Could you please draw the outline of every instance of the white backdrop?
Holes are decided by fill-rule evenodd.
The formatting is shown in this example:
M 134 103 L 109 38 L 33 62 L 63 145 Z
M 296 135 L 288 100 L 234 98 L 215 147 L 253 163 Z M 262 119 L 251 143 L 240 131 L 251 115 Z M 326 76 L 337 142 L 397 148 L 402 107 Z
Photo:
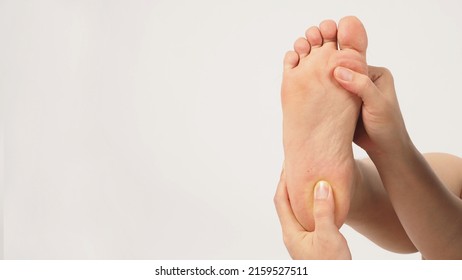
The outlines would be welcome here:
M 369 34 L 368 63 L 388 67 L 394 74 L 402 110 L 412 138 L 422 152 L 439 151 L 462 155 L 460 68 L 462 64 L 461 3 L 457 1 L 211 1 L 36 1 L 0 0 L 0 89 L 5 121 L 4 154 L 4 229 L 3 256 L 9 259 L 77 258 L 132 259 L 288 259 L 281 237 L 280 228 L 272 201 L 282 162 L 281 115 L 279 96 L 282 57 L 306 28 L 328 18 L 337 20 L 346 15 L 356 15 L 363 21 Z M 355 259 L 417 259 L 418 255 L 401 255 L 385 252 L 346 226 L 342 228 Z M 356 149 L 357 157 L 365 154 Z

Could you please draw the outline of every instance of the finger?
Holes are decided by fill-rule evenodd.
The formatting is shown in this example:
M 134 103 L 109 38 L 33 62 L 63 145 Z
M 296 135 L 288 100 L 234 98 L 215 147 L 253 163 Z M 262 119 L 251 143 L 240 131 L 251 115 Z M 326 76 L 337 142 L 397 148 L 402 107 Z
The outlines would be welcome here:
M 381 88 L 381 86 L 393 85 L 394 83 L 393 77 L 390 71 L 386 68 L 382 67 L 368 66 L 368 75 L 370 79 L 375 83 L 378 88 Z
M 291 207 L 287 191 L 287 189 L 284 170 L 283 169 L 278 185 L 274 199 L 274 202 L 279 219 L 283 232 L 289 233 L 294 232 L 303 231 L 303 228 L 295 217 Z
M 337 67 L 334 71 L 334 76 L 338 83 L 344 88 L 348 91 L 356 95 L 362 99 L 366 107 L 375 108 L 382 103 L 382 97 L 379 90 L 371 79 L 366 75 L 356 72 L 344 67 Z
M 335 223 L 334 208 L 334 200 L 332 190 L 332 188 L 328 182 L 324 181 L 321 181 L 316 184 L 315 188 L 314 201 L 314 212 L 315 228 L 316 232 L 321 233 L 327 233 L 335 231 L 338 232 L 338 229 Z

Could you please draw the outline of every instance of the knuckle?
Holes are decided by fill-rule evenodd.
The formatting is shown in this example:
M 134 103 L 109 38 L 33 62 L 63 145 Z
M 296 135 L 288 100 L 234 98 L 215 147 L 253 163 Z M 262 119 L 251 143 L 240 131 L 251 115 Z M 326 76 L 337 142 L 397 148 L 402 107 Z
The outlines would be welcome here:
M 384 67 L 379 67 L 380 71 L 385 75 L 391 75 L 391 72 L 388 68 Z
M 280 205 L 280 201 L 278 197 L 276 195 L 273 199 L 273 202 L 276 208 L 278 209 Z
M 293 243 L 293 239 L 292 236 L 288 235 L 287 233 L 283 232 L 283 242 L 286 247 L 286 248 L 290 249 L 291 248 Z
M 317 220 L 318 219 L 325 219 L 331 216 L 331 211 L 325 203 L 319 202 L 318 203 L 315 208 L 314 206 L 313 213 Z
M 388 68 L 382 67 L 380 67 L 380 70 L 384 78 L 388 81 L 393 81 L 393 76 L 391 72 Z
M 281 199 L 277 192 L 276 193 L 273 198 L 273 202 L 276 207 L 276 208 L 279 207 L 280 203 L 281 205 Z

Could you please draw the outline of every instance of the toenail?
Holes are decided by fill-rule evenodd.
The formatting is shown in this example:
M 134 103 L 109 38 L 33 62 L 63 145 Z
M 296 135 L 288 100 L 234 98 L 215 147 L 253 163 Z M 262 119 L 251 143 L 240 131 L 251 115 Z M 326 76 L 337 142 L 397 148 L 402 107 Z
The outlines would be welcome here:
M 339 79 L 344 81 L 348 81 L 348 82 L 353 80 L 353 73 L 349 69 L 342 67 L 337 67 L 334 72 L 335 77 Z

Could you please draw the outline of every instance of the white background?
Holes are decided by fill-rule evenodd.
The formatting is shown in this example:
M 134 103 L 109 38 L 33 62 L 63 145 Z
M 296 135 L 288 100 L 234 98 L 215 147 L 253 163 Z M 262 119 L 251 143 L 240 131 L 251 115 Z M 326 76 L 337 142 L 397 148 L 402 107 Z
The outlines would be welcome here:
M 83 279 L 96 280 L 104 279 L 119 280 L 134 279 L 138 280 L 203 279 L 240 280 L 245 279 L 292 280 L 309 279 L 313 280 L 330 279 L 344 279 L 369 280 L 373 274 L 374 280 L 385 280 L 394 279 L 398 276 L 402 279 L 441 279 L 456 280 L 460 279 L 459 271 L 460 267 L 460 261 L 402 261 L 386 260 L 376 261 L 362 260 L 353 262 L 349 261 L 303 261 L 281 260 L 135 260 L 83 260 L 74 260 L 68 261 L 50 260 L 38 261 L 32 260 L 26 261 L 9 260 L 0 262 L 0 278 L 11 280 L 27 280 L 31 279 L 56 280 L 79 280 Z M 214 269 L 216 276 L 191 275 L 190 271 L 188 276 L 178 276 L 166 275 L 166 273 L 179 275 L 178 270 L 183 269 L 186 275 L 186 269 L 194 270 L 197 268 L 201 271 Z M 268 268 L 274 268 L 279 271 L 278 267 L 285 268 L 281 275 L 274 275 L 273 273 L 262 276 L 264 271 Z M 229 273 L 231 269 L 239 269 L 239 275 L 219 275 L 223 268 Z M 299 270 L 301 275 L 291 275 L 290 266 L 296 274 Z M 309 276 L 304 276 L 306 271 Z M 257 273 L 256 268 L 260 268 Z M 162 276 L 160 270 L 163 269 Z
M 328 18 L 337 20 L 346 15 L 356 15 L 363 21 L 369 34 L 368 62 L 373 65 L 386 66 L 393 72 L 403 114 L 414 142 L 422 152 L 437 151 L 462 155 L 460 74 L 462 62 L 461 3 L 457 1 L 174 1 L 2 1 L 0 5 L 0 88 L 4 131 L 4 183 L 3 228 L 4 232 L 3 255 L 9 259 L 77 258 L 82 259 L 287 259 L 288 255 L 282 243 L 279 225 L 272 201 L 283 158 L 281 136 L 281 112 L 279 98 L 282 57 L 306 28 Z M 355 259 L 384 259 L 419 258 L 418 254 L 401 256 L 384 251 L 345 225 L 343 230 Z M 357 157 L 365 154 L 356 149 Z

